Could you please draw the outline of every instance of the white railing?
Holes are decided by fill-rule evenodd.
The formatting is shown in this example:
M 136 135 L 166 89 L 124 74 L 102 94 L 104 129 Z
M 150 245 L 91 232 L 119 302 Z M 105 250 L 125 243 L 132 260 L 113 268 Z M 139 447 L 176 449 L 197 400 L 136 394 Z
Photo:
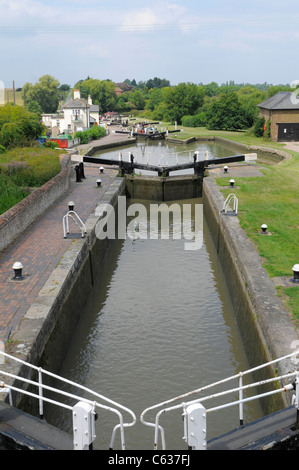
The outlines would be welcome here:
M 131 427 L 136 423 L 136 417 L 133 411 L 122 405 L 79 384 L 57 375 L 12 356 L 0 350 L 0 359 L 6 359 L 14 361 L 26 366 L 37 372 L 37 381 L 32 380 L 6 372 L 4 366 L 0 372 L 1 377 L 21 381 L 29 386 L 37 386 L 38 392 L 34 393 L 27 390 L 4 382 L 0 382 L 0 392 L 8 393 L 10 405 L 13 406 L 12 395 L 12 391 L 32 397 L 39 401 L 39 414 L 42 419 L 44 412 L 43 406 L 45 401 L 46 402 L 71 411 L 73 416 L 73 436 L 74 450 L 88 450 L 92 444 L 95 438 L 95 430 L 96 410 L 100 408 L 118 415 L 119 423 L 113 428 L 110 443 L 110 449 L 113 449 L 115 439 L 117 431 L 120 429 L 121 449 L 125 451 L 125 443 L 124 428 Z M 90 398 L 86 398 L 43 384 L 43 376 L 47 376 L 81 390 L 89 394 Z M 44 391 L 55 393 L 69 399 L 75 400 L 75 406 L 69 405 L 61 401 L 54 400 L 44 396 Z M 132 422 L 124 422 L 123 412 L 127 413 L 132 417 Z M 107 405 L 97 402 L 98 399 L 107 403 Z M 4 364 L 1 360 L 0 364 Z
M 196 450 L 205 450 L 207 447 L 206 435 L 207 437 L 207 414 L 213 412 L 226 408 L 234 406 L 239 406 L 239 416 L 240 424 L 243 425 L 243 411 L 244 403 L 270 396 L 276 394 L 293 390 L 292 402 L 299 411 L 299 371 L 297 370 L 291 372 L 280 376 L 270 378 L 247 385 L 243 385 L 243 379 L 246 375 L 251 374 L 259 370 L 286 360 L 295 358 L 299 351 L 264 364 L 211 384 L 170 399 L 145 409 L 141 414 L 140 418 L 141 422 L 147 426 L 154 428 L 154 450 L 158 449 L 159 434 L 160 432 L 162 449 L 166 450 L 165 431 L 160 423 L 161 416 L 175 410 L 182 409 L 184 421 L 184 434 L 183 439 L 187 442 L 189 447 Z M 238 380 L 238 386 L 221 392 L 203 396 L 194 400 L 186 401 L 192 396 L 232 381 L 233 380 Z M 224 404 L 207 409 L 203 406 L 203 402 L 225 396 L 238 392 L 238 399 Z M 273 390 L 263 393 L 257 394 L 248 398 L 244 398 L 244 391 L 266 385 L 273 385 Z M 145 420 L 145 414 L 159 409 L 152 421 Z M 277 388 L 275 384 L 294 378 L 294 382 Z M 299 359 L 295 359 L 293 364 L 297 364 Z M 177 405 L 173 403 L 180 401 Z
M 233 205 L 232 209 L 236 216 L 238 213 L 238 199 L 235 194 L 229 194 L 224 203 L 223 207 L 223 211 L 226 215 L 227 214 L 229 206 L 230 206 L 232 199 L 233 201 Z

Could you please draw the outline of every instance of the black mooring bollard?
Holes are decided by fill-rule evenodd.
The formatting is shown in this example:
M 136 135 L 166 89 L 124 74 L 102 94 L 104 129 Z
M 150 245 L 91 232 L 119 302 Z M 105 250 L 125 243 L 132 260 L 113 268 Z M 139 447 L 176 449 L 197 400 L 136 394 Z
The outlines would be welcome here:
M 299 264 L 295 264 L 297 265 L 294 265 L 292 269 L 293 271 L 293 277 L 292 282 L 299 283 Z
M 23 265 L 19 262 L 15 262 L 13 266 L 13 269 L 15 274 L 12 280 L 16 281 L 20 281 L 25 279 L 25 275 L 24 277 L 22 274 Z
M 73 201 L 69 201 L 68 205 L 69 211 L 74 211 L 74 202 Z
M 76 182 L 82 182 L 81 177 L 81 173 L 79 165 L 76 165 L 74 169 L 76 173 Z
M 83 162 L 80 162 L 79 165 L 80 170 L 80 174 L 81 178 L 86 179 L 85 176 L 84 171 L 84 167 Z

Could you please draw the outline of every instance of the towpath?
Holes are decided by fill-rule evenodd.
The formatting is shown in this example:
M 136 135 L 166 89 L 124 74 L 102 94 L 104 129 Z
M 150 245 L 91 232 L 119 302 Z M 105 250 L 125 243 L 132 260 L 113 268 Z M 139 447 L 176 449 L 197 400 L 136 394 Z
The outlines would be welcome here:
M 63 217 L 68 211 L 68 202 L 73 201 L 75 205 L 74 209 L 84 223 L 88 218 L 112 182 L 117 176 L 117 169 L 105 168 L 103 173 L 99 174 L 99 166 L 92 164 L 84 164 L 85 179 L 80 183 L 76 181 L 76 172 L 72 170 L 70 190 L 65 194 L 43 214 L 6 249 L 0 252 L 0 341 L 6 342 L 12 333 L 17 330 L 19 325 L 30 306 L 33 302 L 49 277 L 70 245 L 71 240 L 63 237 Z M 128 139 L 128 135 L 121 135 L 109 134 L 99 141 L 95 141 L 94 145 L 106 145 L 112 142 L 121 142 Z M 17 281 L 11 280 L 14 276 L 13 266 L 15 262 L 22 262 L 25 281 Z M 100 177 L 102 183 L 98 188 L 96 181 Z M 76 160 L 77 156 L 73 155 L 71 160 Z

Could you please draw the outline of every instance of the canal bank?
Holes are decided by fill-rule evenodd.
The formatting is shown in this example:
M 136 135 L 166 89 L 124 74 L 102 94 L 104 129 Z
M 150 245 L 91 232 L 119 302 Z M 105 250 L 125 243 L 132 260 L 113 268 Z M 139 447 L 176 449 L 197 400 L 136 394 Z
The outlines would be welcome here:
M 102 260 L 109 254 L 108 242 L 98 241 L 95 228 L 99 219 L 94 210 L 100 201 L 111 204 L 115 207 L 118 195 L 124 194 L 124 180 L 115 177 L 109 183 L 85 221 L 87 234 L 84 239 L 74 237 L 71 241 L 71 245 L 60 259 L 52 273 L 25 315 L 17 330 L 11 335 L 8 347 L 11 352 L 32 362 L 40 364 L 47 369 L 54 370 L 59 366 L 63 352 L 68 346 L 68 333 L 70 338 L 79 317 L 90 294 L 95 276 L 100 269 Z M 247 271 L 248 267 L 248 259 L 243 257 L 244 253 L 244 244 L 237 246 L 231 251 L 232 239 L 242 237 L 237 229 L 237 218 L 231 218 L 233 226 L 228 228 L 224 225 L 219 213 L 223 205 L 222 197 L 217 187 L 213 185 L 213 178 L 207 178 L 203 193 L 211 231 L 214 235 L 214 242 L 229 275 L 228 279 L 233 287 L 232 294 L 238 293 L 236 302 L 242 315 L 244 305 L 249 304 L 246 308 L 246 320 L 243 324 L 243 331 L 247 333 L 248 321 L 255 324 L 253 318 L 260 313 L 253 313 L 248 298 L 253 297 L 255 306 L 260 295 L 258 282 L 254 283 Z M 259 335 L 255 332 L 248 343 L 248 347 L 257 351 L 253 360 L 260 364 L 269 354 L 269 346 L 274 347 L 272 343 L 276 341 L 275 331 L 264 340 L 264 336 L 269 327 L 267 321 L 271 322 L 271 318 L 264 318 L 263 323 L 255 328 Z M 280 342 L 285 348 L 290 338 L 282 335 L 280 329 L 276 332 L 281 338 Z M 252 285 L 256 292 L 241 287 L 247 282 Z M 253 270 L 260 272 L 261 263 L 250 265 Z M 219 226 L 221 232 L 226 233 L 220 243 Z M 241 258 L 235 266 L 234 260 L 237 256 Z M 222 253 L 226 251 L 230 252 L 229 257 Z M 88 185 L 84 181 L 81 190 Z M 266 299 L 264 306 L 270 301 Z M 233 251 L 239 250 L 238 255 Z M 264 292 L 266 298 L 268 292 Z M 262 346 L 258 348 L 260 342 Z

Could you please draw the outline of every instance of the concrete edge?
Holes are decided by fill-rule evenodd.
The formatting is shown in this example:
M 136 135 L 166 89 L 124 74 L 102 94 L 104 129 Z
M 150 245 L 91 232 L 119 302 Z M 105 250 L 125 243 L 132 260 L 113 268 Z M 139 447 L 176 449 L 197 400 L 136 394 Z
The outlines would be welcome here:
M 203 199 L 209 199 L 211 208 L 218 223 L 219 232 L 214 238 L 214 243 L 218 253 L 219 249 L 219 233 L 221 233 L 221 237 L 225 240 L 226 248 L 230 253 L 230 257 L 234 264 L 234 267 L 239 276 L 239 280 L 250 304 L 254 320 L 260 331 L 260 334 L 268 353 L 268 361 L 279 358 L 294 352 L 291 344 L 298 340 L 298 336 L 289 313 L 276 293 L 275 285 L 262 265 L 262 261 L 254 245 L 249 239 L 240 225 L 238 217 L 226 215 L 222 213 L 224 197 L 213 177 L 205 177 L 203 185 Z M 288 360 L 285 364 L 281 364 L 280 369 L 282 373 L 286 373 L 290 371 L 290 363 Z

